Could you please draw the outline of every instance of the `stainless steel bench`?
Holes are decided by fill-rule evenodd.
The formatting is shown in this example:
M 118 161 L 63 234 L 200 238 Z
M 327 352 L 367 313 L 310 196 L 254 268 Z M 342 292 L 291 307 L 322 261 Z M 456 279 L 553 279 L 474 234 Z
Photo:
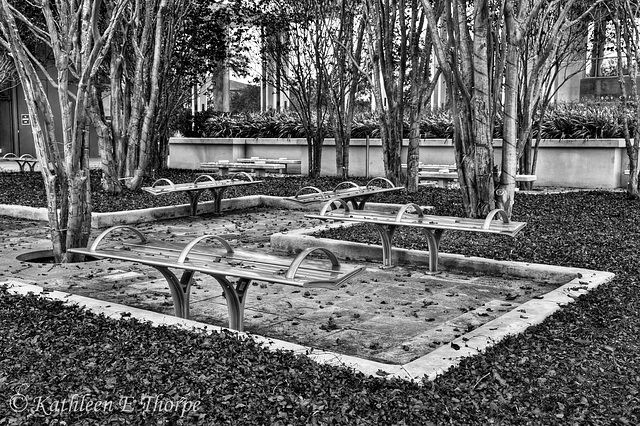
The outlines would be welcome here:
M 374 195 L 386 192 L 397 191 L 404 189 L 404 187 L 396 187 L 392 182 L 385 178 L 381 177 L 377 177 L 370 180 L 366 185 L 362 186 L 350 181 L 340 182 L 332 191 L 324 191 L 312 186 L 302 187 L 293 197 L 286 197 L 286 199 L 305 204 L 306 203 L 321 202 L 337 198 L 339 198 L 345 202 L 351 203 L 352 207 L 356 210 L 363 209 L 367 201 Z
M 269 171 L 282 174 L 286 171 L 287 167 L 285 164 L 277 163 L 249 163 L 235 162 L 218 161 L 214 162 L 205 162 L 201 163 L 200 168 L 218 170 L 223 176 L 235 171 L 241 171 L 252 172 L 259 176 L 265 175 L 266 171 Z
M 21 172 L 25 172 L 25 166 L 29 168 L 29 171 L 34 171 L 36 165 L 39 164 L 38 160 L 30 154 L 25 154 L 18 156 L 13 153 L 8 153 L 0 158 L 0 161 L 11 161 L 17 163 Z
M 420 182 L 428 182 L 433 181 L 437 182 L 437 187 L 446 188 L 449 182 L 458 181 L 458 173 L 455 165 L 420 165 L 418 174 Z M 537 179 L 536 175 L 518 174 L 515 177 L 515 181 L 519 183 L 522 182 L 533 182 Z
M 285 169 L 284 172 L 287 174 L 294 173 L 294 168 L 299 174 L 301 171 L 301 160 L 297 160 L 285 158 L 269 158 L 251 157 L 249 158 L 237 158 L 236 161 L 238 163 L 255 165 L 256 164 L 277 164 L 284 165 Z
M 125 225 L 108 228 L 96 238 L 88 249 L 84 248 L 71 249 L 68 251 L 93 257 L 133 262 L 149 266 L 159 271 L 167 281 L 171 292 L 176 317 L 189 318 L 189 307 L 190 289 L 196 272 L 211 276 L 221 285 L 226 299 L 229 317 L 229 328 L 240 331 L 244 330 L 244 308 L 246 296 L 251 283 L 257 281 L 298 287 L 336 289 L 364 269 L 363 267 L 343 267 L 332 252 L 323 248 L 309 248 L 301 252 L 294 259 L 261 253 L 235 250 L 223 237 L 212 235 L 200 236 L 186 243 L 172 243 L 147 239 L 138 229 Z M 131 233 L 138 241 L 131 242 L 131 238 L 108 243 L 104 241 L 106 236 L 114 233 L 122 235 Z M 312 252 L 324 255 L 329 260 L 309 259 Z M 215 241 L 221 247 L 212 247 L 204 243 Z M 171 269 L 182 271 L 180 279 Z
M 497 234 L 514 237 L 526 226 L 526 222 L 511 222 L 503 210 L 497 209 L 491 211 L 486 219 L 476 219 L 446 216 L 425 215 L 421 207 L 413 203 L 402 206 L 397 213 L 393 213 L 367 210 L 350 210 L 347 202 L 340 199 L 334 199 L 329 201 L 324 205 L 319 214 L 309 214 L 305 216 L 310 218 L 348 222 L 367 223 L 373 224 L 382 239 L 383 259 L 383 267 L 392 267 L 392 238 L 397 227 L 404 226 L 419 228 L 424 230 L 427 242 L 429 254 L 429 270 L 437 273 L 438 261 L 439 243 L 444 230 L 468 231 Z M 335 208 L 335 204 L 340 204 L 341 208 Z M 502 220 L 493 220 L 497 217 Z
M 212 176 L 204 174 L 199 176 L 191 183 L 175 184 L 168 179 L 164 178 L 158 179 L 149 187 L 142 187 L 143 190 L 153 195 L 160 195 L 179 192 L 184 192 L 189 196 L 191 216 L 196 216 L 199 199 L 204 191 L 210 191 L 214 199 L 214 214 L 221 214 L 221 201 L 227 188 L 236 186 L 254 184 L 262 182 L 263 181 L 254 181 L 252 177 L 242 172 L 234 175 L 231 179 L 221 180 L 215 180 Z M 166 185 L 158 185 L 163 182 Z

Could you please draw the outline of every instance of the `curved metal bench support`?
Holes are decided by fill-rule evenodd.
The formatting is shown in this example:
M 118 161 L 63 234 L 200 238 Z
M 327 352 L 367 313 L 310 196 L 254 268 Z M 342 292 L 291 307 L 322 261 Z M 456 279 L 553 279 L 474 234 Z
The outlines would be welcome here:
M 320 251 L 324 253 L 329 259 L 332 265 L 331 269 L 336 271 L 340 269 L 340 264 L 337 258 L 334 253 L 327 249 L 322 247 L 315 247 L 313 248 L 308 248 L 299 253 L 290 265 L 285 274 L 285 277 L 289 279 L 295 279 L 296 274 L 301 264 L 305 259 L 308 255 L 315 251 Z
M 304 191 L 305 190 L 312 190 L 320 194 L 322 199 L 326 199 L 328 197 L 324 194 L 325 193 L 318 188 L 313 186 L 305 186 L 297 191 L 294 197 L 294 198 L 298 198 L 301 195 L 306 195 L 300 193 Z
M 119 226 L 114 226 L 104 231 L 96 238 L 92 244 L 89 249 L 91 252 L 95 252 L 100 242 L 110 233 L 118 229 L 128 230 L 133 232 L 135 234 L 140 238 L 140 242 L 144 243 L 148 242 L 147 241 L 146 237 L 137 229 L 133 227 L 125 225 L 117 225 Z
M 396 222 L 400 222 L 403 218 L 405 213 L 409 208 L 413 207 L 417 214 L 419 218 L 425 217 L 421 207 L 418 205 L 414 203 L 410 203 L 401 207 L 397 214 L 397 215 L 395 219 Z
M 381 238 L 382 247 L 383 253 L 382 263 L 381 268 L 384 269 L 393 267 L 392 256 L 392 242 L 393 236 L 397 228 L 396 225 L 387 225 L 377 224 L 373 223 L 374 227 L 378 232 Z
M 253 181 L 253 177 L 247 173 L 245 172 L 236 172 L 233 176 L 232 174 L 231 180 L 234 180 L 238 178 L 236 177 L 243 177 L 252 182 Z
M 439 243 L 444 230 L 440 229 L 432 230 L 424 228 L 427 241 L 429 255 L 429 271 L 432 273 L 436 273 L 438 270 L 438 265 Z
M 485 220 L 482 226 L 482 229 L 489 229 L 492 221 L 497 214 L 501 218 L 504 224 L 509 223 L 509 218 L 505 211 L 501 209 L 495 209 L 491 211 L 490 211 Z
M 352 188 L 347 188 L 343 190 L 343 191 L 355 188 L 359 190 L 360 186 L 353 182 L 349 181 L 344 181 L 335 186 L 333 190 L 334 193 L 338 193 L 340 190 L 338 189 L 342 186 L 349 186 Z
M 251 279 L 239 278 L 236 283 L 235 288 L 232 282 L 225 277 L 220 275 L 207 274 L 215 279 L 219 283 L 223 290 L 227 305 L 229 320 L 229 329 L 240 331 L 240 332 L 244 331 L 244 310 L 246 295 L 252 281 Z
M 325 254 L 331 263 L 331 270 L 336 271 L 340 271 L 340 264 L 334 253 L 328 249 L 321 247 L 315 247 L 311 248 L 308 248 L 299 253 L 293 261 L 284 276 L 289 279 L 296 279 L 296 274 L 302 263 L 306 258 L 309 255 L 314 252 L 319 251 Z M 348 279 L 352 274 L 347 274 L 340 282 L 318 280 L 307 283 L 304 287 L 315 288 L 323 288 L 332 290 L 336 290 L 342 282 Z M 358 273 L 354 270 L 353 274 Z
M 347 202 L 340 198 L 332 198 L 324 204 L 319 213 L 321 216 L 325 216 L 327 211 L 329 210 L 333 210 L 335 209 L 334 205 L 340 205 L 344 206 L 345 214 L 349 214 L 350 210 Z
M 398 225 L 392 224 L 382 224 L 374 223 L 372 224 L 380 236 L 383 254 L 382 257 L 382 264 L 380 267 L 384 269 L 394 267 L 393 263 L 392 240 Z M 437 272 L 438 266 L 439 243 L 444 230 L 439 229 L 432 230 L 424 228 L 428 248 L 429 264 L 429 271 L 433 273 Z
M 391 181 L 383 177 L 377 177 L 373 178 L 367 182 L 366 187 L 368 189 L 375 187 L 372 183 L 378 181 L 386 183 L 388 188 L 394 188 L 395 186 Z
M 227 254 L 233 254 L 234 252 L 233 248 L 229 244 L 226 240 L 221 237 L 214 235 L 205 235 L 196 238 L 184 247 L 179 256 L 177 260 L 177 264 L 183 264 L 187 258 L 189 253 L 197 244 L 203 240 L 208 239 L 212 239 L 216 240 L 222 244 L 226 250 Z
M 176 316 L 181 318 L 188 319 L 189 317 L 190 289 L 195 271 L 184 271 L 182 274 L 180 280 L 168 267 L 153 265 L 149 265 L 160 272 L 168 283 L 171 294 L 174 307 L 174 311 Z
M 166 178 L 162 178 L 158 179 L 153 183 L 151 187 L 154 188 L 160 182 L 165 182 L 173 189 L 175 189 L 175 184 L 170 180 Z
M 216 181 L 211 175 L 207 174 L 200 174 L 193 182 L 194 186 L 197 186 L 198 182 L 202 181 L 205 179 L 209 181 L 210 182 L 216 183 Z

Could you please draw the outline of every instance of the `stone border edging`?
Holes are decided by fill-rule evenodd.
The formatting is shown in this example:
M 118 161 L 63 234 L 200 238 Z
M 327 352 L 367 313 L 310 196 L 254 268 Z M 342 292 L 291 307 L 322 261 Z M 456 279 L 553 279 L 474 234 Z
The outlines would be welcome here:
M 511 311 L 475 329 L 421 357 L 402 366 L 403 374 L 396 377 L 402 377 L 406 374 L 414 380 L 425 377 L 430 381 L 459 363 L 462 358 L 479 354 L 508 336 L 522 333 L 530 326 L 538 324 L 564 306 L 574 301 L 578 297 L 613 279 L 615 274 L 608 272 L 561 266 L 509 261 L 501 261 L 455 254 L 439 253 L 439 265 L 443 271 L 448 269 L 470 273 L 481 272 L 487 274 L 508 275 L 559 284 L 560 286 L 538 299 L 532 299 L 518 306 Z M 346 225 L 339 223 L 273 234 L 271 238 L 271 249 L 294 253 L 311 246 L 328 248 L 340 259 L 382 262 L 382 247 L 368 244 L 348 242 L 312 236 L 319 230 Z M 428 252 L 424 251 L 393 248 L 393 262 L 402 263 L 423 264 L 428 272 Z M 377 371 L 359 369 L 368 374 L 374 375 Z M 387 364 L 383 371 L 393 371 Z M 395 371 L 390 375 L 398 375 Z
M 190 216 L 190 207 L 188 203 L 179 205 L 113 212 L 92 212 L 92 228 L 104 228 L 118 225 L 142 223 Z M 284 197 L 278 197 L 262 195 L 252 195 L 221 200 L 221 212 L 257 207 L 262 205 L 279 208 L 313 211 L 319 211 L 324 202 L 302 204 L 289 200 Z M 49 221 L 46 208 L 0 204 L 0 215 L 23 219 L 42 221 Z M 198 204 L 198 214 L 214 213 L 214 201 L 207 201 Z M 377 209 L 397 209 L 401 205 L 380 203 L 367 203 Z
M 455 366 L 464 358 L 482 353 L 488 348 L 509 336 L 522 333 L 529 327 L 540 323 L 545 319 L 580 296 L 611 280 L 615 274 L 600 271 L 535 264 L 523 264 L 539 268 L 544 267 L 579 276 L 547 294 L 540 299 L 533 299 L 518 306 L 511 311 L 467 333 L 423 356 L 404 365 L 387 364 L 305 346 L 263 336 L 239 332 L 221 327 L 123 305 L 57 291 L 46 291 L 41 287 L 12 280 L 1 283 L 9 285 L 9 291 L 15 294 L 34 293 L 67 303 L 73 303 L 86 308 L 97 314 L 102 314 L 113 319 L 134 318 L 143 321 L 148 321 L 155 325 L 172 325 L 188 330 L 211 333 L 226 330 L 231 332 L 241 339 L 250 338 L 271 350 L 288 350 L 300 355 L 305 355 L 317 362 L 340 367 L 346 367 L 374 377 L 395 378 L 412 381 L 419 383 L 425 379 L 430 381 Z

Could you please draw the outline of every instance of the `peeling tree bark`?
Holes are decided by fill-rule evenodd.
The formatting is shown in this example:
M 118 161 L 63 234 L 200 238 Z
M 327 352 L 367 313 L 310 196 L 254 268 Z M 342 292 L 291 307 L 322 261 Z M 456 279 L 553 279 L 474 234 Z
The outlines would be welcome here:
M 116 23 L 124 7 L 124 2 L 120 1 L 112 11 L 112 15 L 105 17 L 106 26 L 100 31 L 98 27 L 99 12 L 102 4 L 100 0 L 65 1 L 61 0 L 52 5 L 50 0 L 42 0 L 40 4 L 46 28 L 40 28 L 15 11 L 6 0 L 0 0 L 0 26 L 3 37 L 0 41 L 12 54 L 24 92 L 32 124 L 32 131 L 47 195 L 47 206 L 54 257 L 57 262 L 73 262 L 80 258 L 68 252 L 68 248 L 83 247 L 87 245 L 91 227 L 91 198 L 89 172 L 88 141 L 90 89 L 103 59 Z M 51 74 L 27 49 L 16 26 L 16 17 L 24 24 L 23 28 L 36 34 L 49 49 L 55 64 L 55 73 Z M 56 89 L 61 112 L 59 118 L 62 141 L 56 139 L 56 122 L 47 92 L 44 88 L 41 77 Z

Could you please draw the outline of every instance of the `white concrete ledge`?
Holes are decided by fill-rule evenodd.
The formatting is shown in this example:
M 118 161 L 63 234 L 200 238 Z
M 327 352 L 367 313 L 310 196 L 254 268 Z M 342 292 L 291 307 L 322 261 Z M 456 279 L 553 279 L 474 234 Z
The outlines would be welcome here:
M 190 216 L 190 204 L 180 204 L 174 206 L 156 207 L 144 209 L 102 213 L 96 212 L 92 213 L 92 228 L 103 228 L 117 225 L 141 223 Z M 279 208 L 314 211 L 318 212 L 324 202 L 317 203 L 303 204 L 280 197 L 257 195 L 246 196 L 221 200 L 221 209 L 223 213 L 228 211 L 252 208 L 264 205 Z M 47 209 L 22 206 L 0 204 L 0 216 L 7 216 L 17 218 L 40 221 L 48 221 Z M 203 214 L 214 213 L 214 201 L 198 203 L 197 214 Z M 367 203 L 377 210 L 397 209 L 400 205 L 381 203 Z

